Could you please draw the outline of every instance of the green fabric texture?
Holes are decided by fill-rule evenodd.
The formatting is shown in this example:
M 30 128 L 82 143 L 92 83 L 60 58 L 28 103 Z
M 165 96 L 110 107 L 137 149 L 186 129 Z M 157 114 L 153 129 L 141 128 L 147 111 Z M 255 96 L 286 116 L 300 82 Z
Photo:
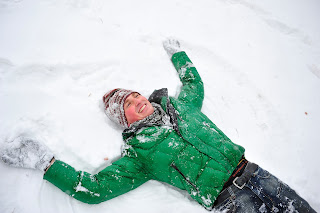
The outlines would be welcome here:
M 97 203 L 108 200 L 131 190 L 152 179 L 167 183 L 183 190 L 187 190 L 191 197 L 206 208 L 211 209 L 224 184 L 229 178 L 245 151 L 243 147 L 235 144 L 205 115 L 201 111 L 204 94 L 203 83 L 196 69 L 184 51 L 172 55 L 172 60 L 183 86 L 177 99 L 170 96 L 169 100 L 178 114 L 178 124 L 181 135 L 171 128 L 166 126 L 159 126 L 145 127 L 129 136 L 122 134 L 126 144 L 124 152 L 125 156 L 95 175 L 80 171 L 76 171 L 70 166 L 60 161 L 56 161 L 47 172 L 44 177 L 63 191 L 81 201 L 88 203 Z M 168 98 L 163 97 L 161 101 L 162 108 L 166 110 Z
M 139 162 L 135 159 L 124 156 L 120 159 L 97 174 L 93 175 L 83 171 L 77 171 L 69 165 L 61 161 L 56 160 L 45 174 L 43 179 L 47 180 L 69 195 L 80 201 L 90 204 L 96 204 L 111 199 L 134 189 L 149 180 L 148 176 L 144 171 Z

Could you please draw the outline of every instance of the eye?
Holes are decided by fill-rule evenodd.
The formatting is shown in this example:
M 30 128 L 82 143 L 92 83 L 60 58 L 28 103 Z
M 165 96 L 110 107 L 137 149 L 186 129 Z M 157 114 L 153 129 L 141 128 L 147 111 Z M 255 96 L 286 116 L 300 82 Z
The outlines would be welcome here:
M 135 98 L 139 97 L 141 95 L 137 93 L 135 96 Z

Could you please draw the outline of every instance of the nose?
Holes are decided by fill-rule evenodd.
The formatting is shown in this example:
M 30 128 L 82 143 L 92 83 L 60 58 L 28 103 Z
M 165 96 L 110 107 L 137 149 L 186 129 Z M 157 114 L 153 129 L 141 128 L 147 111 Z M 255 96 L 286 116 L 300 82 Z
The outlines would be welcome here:
M 131 101 L 132 105 L 137 106 L 137 105 L 139 102 L 136 98 L 132 98 L 130 101 Z
M 140 103 L 140 99 L 138 98 L 134 100 L 135 105 L 138 106 Z
M 135 106 L 139 107 L 142 103 L 143 101 L 141 100 L 144 100 L 140 97 L 136 98 L 135 98 L 134 102 Z

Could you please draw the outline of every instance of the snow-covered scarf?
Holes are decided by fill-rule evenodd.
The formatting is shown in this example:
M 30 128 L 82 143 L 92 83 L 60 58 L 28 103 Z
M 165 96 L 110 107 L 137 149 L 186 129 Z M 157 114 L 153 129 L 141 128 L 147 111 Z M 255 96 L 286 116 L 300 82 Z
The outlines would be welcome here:
M 150 115 L 141 120 L 135 122 L 130 125 L 130 127 L 124 130 L 125 133 L 134 132 L 143 127 L 152 126 L 163 126 L 163 125 L 167 126 L 172 127 L 172 124 L 170 123 L 170 119 L 169 115 L 165 112 L 159 104 L 152 102 L 151 103 L 151 104 L 154 108 L 154 112 Z

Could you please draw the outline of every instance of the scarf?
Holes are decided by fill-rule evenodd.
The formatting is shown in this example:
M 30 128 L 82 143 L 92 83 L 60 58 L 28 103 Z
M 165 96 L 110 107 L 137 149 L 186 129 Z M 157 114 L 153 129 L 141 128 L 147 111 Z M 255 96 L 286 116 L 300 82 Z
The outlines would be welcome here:
M 172 125 L 170 122 L 170 118 L 168 114 L 163 110 L 159 104 L 152 102 L 151 103 L 151 104 L 154 108 L 154 112 L 150 115 L 141 120 L 135 122 L 131 124 L 129 128 L 128 128 L 123 131 L 127 133 L 131 132 L 135 132 L 140 129 L 144 127 L 151 126 L 165 126 L 172 127 Z

